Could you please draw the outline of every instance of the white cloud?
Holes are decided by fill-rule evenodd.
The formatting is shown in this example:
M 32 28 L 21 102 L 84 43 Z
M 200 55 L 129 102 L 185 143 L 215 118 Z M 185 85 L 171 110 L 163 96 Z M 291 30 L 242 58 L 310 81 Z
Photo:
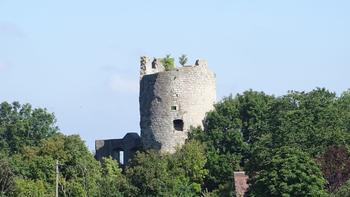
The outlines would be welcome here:
M 137 93 L 138 91 L 139 86 L 138 81 L 137 79 L 133 79 L 129 77 L 119 75 L 114 75 L 111 79 L 110 81 L 110 85 L 112 89 L 114 92 L 125 93 Z

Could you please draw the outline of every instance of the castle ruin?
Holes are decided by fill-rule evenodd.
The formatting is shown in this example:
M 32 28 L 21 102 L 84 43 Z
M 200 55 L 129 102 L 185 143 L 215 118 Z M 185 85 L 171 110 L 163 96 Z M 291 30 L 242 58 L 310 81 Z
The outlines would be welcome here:
M 140 105 L 140 119 L 141 137 L 142 143 L 145 149 L 155 149 L 160 151 L 174 153 L 176 146 L 181 146 L 186 140 L 190 126 L 203 126 L 202 122 L 207 112 L 213 109 L 213 105 L 216 100 L 216 94 L 215 77 L 214 73 L 208 70 L 206 61 L 201 60 L 197 60 L 195 65 L 181 67 L 169 71 L 165 71 L 164 67 L 158 59 L 153 59 L 153 61 L 146 57 L 142 57 L 141 66 L 140 95 L 139 99 Z
M 107 140 L 97 140 L 95 144 L 96 146 L 96 158 L 100 159 L 105 156 L 115 155 L 115 159 L 119 160 L 120 155 L 114 152 L 124 151 L 124 164 L 128 161 L 136 150 L 141 148 L 146 149 L 153 149 L 171 153 L 175 152 L 176 148 L 184 144 L 191 126 L 196 127 L 198 126 L 203 127 L 203 120 L 207 112 L 211 111 L 216 100 L 216 89 L 215 74 L 208 69 L 207 62 L 203 60 L 197 60 L 194 65 L 188 65 L 172 69 L 167 71 L 159 58 L 151 58 L 143 56 L 140 62 L 140 92 L 139 96 L 140 112 L 140 121 L 141 137 L 133 135 L 128 137 L 128 133 L 123 139 Z M 123 149 L 124 144 L 127 144 Z

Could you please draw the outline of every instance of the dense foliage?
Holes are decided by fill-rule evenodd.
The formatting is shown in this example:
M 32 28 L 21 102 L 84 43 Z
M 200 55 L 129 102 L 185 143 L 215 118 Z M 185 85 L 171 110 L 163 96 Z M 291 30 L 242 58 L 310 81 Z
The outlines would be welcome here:
M 303 197 L 322 196 L 326 196 L 326 193 L 323 189 L 326 180 L 322 176 L 322 172 L 314 161 L 305 153 L 295 148 L 287 147 L 282 147 L 274 150 L 272 158 L 262 161 L 262 170 L 250 179 L 251 186 L 249 187 L 248 196 L 269 196 L 273 197 L 286 196 L 298 196 Z
M 137 187 L 137 192 L 133 195 L 138 196 L 198 196 L 201 191 L 201 186 L 204 178 L 208 171 L 204 167 L 206 159 L 202 145 L 197 142 L 193 141 L 186 144 L 173 155 L 164 154 L 160 154 L 156 152 L 138 153 L 130 165 L 126 170 L 126 175 L 131 182 L 131 184 Z
M 215 106 L 215 110 L 207 114 L 204 130 L 196 129 L 191 134 L 191 139 L 195 139 L 205 144 L 207 159 L 206 168 L 210 171 L 204 182 L 205 187 L 211 191 L 221 190 L 231 183 L 233 171 L 244 170 L 247 172 L 251 179 L 255 179 L 257 175 L 264 171 L 268 171 L 272 172 L 271 165 L 264 165 L 264 161 L 268 161 L 275 156 L 277 150 L 283 147 L 296 148 L 308 155 L 314 160 L 320 157 L 330 146 L 335 145 L 342 146 L 349 150 L 350 140 L 350 129 L 349 125 L 350 121 L 350 96 L 349 91 L 345 92 L 338 98 L 335 93 L 330 92 L 325 89 L 318 88 L 310 92 L 301 92 L 291 91 L 286 95 L 278 97 L 267 95 L 262 92 L 258 92 L 250 90 L 238 95 L 225 98 Z M 228 195 L 226 193 L 218 192 L 222 195 Z M 324 174 L 321 175 L 326 178 Z
M 104 158 L 102 162 L 97 162 L 78 135 L 64 135 L 59 132 L 54 115 L 41 108 L 34 109 L 28 104 L 11 103 L 4 102 L 0 104 L 0 196 L 55 196 L 56 161 L 59 161 L 59 196 L 229 196 L 234 195 L 233 172 L 243 170 L 249 175 L 249 196 L 349 196 L 350 160 L 350 91 L 345 92 L 339 96 L 324 89 L 319 88 L 309 92 L 300 92 L 292 91 L 285 95 L 278 97 L 250 90 L 235 96 L 230 96 L 217 103 L 214 110 L 208 113 L 204 123 L 205 128 L 193 128 L 188 141 L 172 155 L 153 151 L 138 152 L 127 167 L 123 168 L 115 161 L 110 158 Z
M 54 115 L 49 113 L 44 109 L 32 109 L 31 105 L 27 104 L 21 106 L 17 101 L 11 104 L 4 102 L 0 104 L 0 148 L 1 152 L 5 153 L 10 155 L 18 153 L 22 151 L 24 147 L 29 146 L 37 146 L 43 138 L 45 139 L 55 134 L 58 129 L 55 125 L 56 121 Z

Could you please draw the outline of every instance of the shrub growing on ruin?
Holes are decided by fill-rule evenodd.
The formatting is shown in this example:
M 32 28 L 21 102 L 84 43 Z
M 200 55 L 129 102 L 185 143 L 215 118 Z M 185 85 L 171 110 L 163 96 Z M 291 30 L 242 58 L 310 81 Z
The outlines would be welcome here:
M 179 63 L 183 66 L 187 63 L 188 59 L 186 55 L 184 54 L 182 54 L 179 58 Z
M 174 58 L 172 58 L 170 54 L 167 54 L 166 57 L 165 57 L 161 59 L 161 63 L 162 63 L 166 71 L 173 70 L 175 67 Z

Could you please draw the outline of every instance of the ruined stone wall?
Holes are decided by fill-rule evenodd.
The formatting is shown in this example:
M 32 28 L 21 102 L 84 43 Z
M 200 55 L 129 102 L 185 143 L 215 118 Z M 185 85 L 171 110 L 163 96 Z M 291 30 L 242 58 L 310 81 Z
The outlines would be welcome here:
M 136 133 L 128 133 L 123 137 L 125 138 L 117 139 L 95 140 L 95 148 L 96 152 L 95 157 L 97 160 L 102 161 L 102 158 L 111 156 L 111 157 L 119 162 L 120 162 L 121 157 L 120 152 L 123 151 L 123 163 L 119 164 L 127 165 L 130 159 L 132 159 L 135 154 L 135 152 L 141 149 L 141 141 L 140 136 Z
M 140 95 L 139 99 L 140 105 L 140 115 L 141 139 L 145 149 L 155 149 L 171 153 L 175 151 L 176 146 L 182 146 L 187 138 L 190 126 L 203 126 L 202 122 L 207 112 L 213 109 L 213 105 L 216 100 L 216 93 L 215 74 L 209 70 L 205 61 L 197 60 L 196 64 L 192 66 L 187 66 L 168 71 L 164 71 L 164 66 L 163 68 L 155 58 L 153 66 L 148 58 L 144 66 L 141 57 L 141 68 Z

